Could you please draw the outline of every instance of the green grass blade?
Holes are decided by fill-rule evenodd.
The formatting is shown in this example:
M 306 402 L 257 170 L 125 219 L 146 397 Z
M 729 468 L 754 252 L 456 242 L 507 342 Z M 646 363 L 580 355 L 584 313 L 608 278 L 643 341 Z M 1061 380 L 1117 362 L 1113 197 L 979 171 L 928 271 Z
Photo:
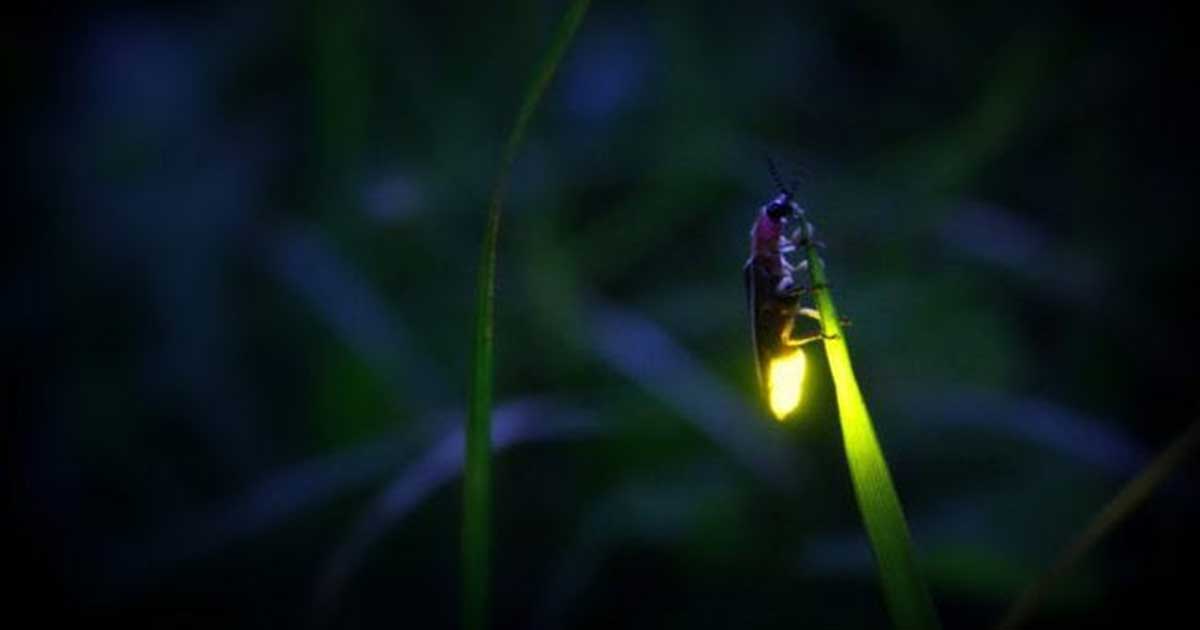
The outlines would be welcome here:
M 809 246 L 806 255 L 820 317 L 826 355 L 835 387 L 844 444 L 852 481 L 860 511 L 876 560 L 886 603 L 895 627 L 906 630 L 939 628 L 939 620 L 925 583 L 917 569 L 907 524 L 884 457 L 854 373 L 838 313 L 829 289 L 823 262 L 813 246 Z
M 1138 508 L 1171 473 L 1187 460 L 1200 443 L 1200 421 L 1196 421 L 1136 477 L 1127 483 L 1109 503 L 1096 515 L 1086 528 L 1067 548 L 1062 551 L 1050 568 L 1017 599 L 997 626 L 997 630 L 1014 630 L 1024 624 L 1039 604 L 1065 574 L 1109 532 Z
M 491 410 L 493 395 L 494 353 L 494 308 L 496 255 L 502 206 L 507 190 L 511 168 L 529 122 L 543 93 L 581 22 L 589 4 L 587 0 L 573 1 L 557 28 L 552 44 L 542 58 L 532 82 L 527 88 L 515 122 L 506 142 L 491 194 L 477 277 L 476 312 L 474 327 L 470 398 L 466 431 L 462 539 L 463 585 L 463 624 L 466 629 L 479 630 L 488 627 L 489 612 L 491 491 Z

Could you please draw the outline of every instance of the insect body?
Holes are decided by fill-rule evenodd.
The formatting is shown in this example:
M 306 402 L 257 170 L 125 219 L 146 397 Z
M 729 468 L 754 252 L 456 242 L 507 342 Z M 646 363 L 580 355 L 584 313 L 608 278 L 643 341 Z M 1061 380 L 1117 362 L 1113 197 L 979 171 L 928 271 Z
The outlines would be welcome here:
M 822 337 L 819 332 L 798 337 L 792 335 L 796 316 L 805 316 L 820 320 L 815 309 L 801 307 L 801 296 L 810 289 L 797 279 L 798 273 L 806 269 L 806 260 L 794 266 L 786 257 L 801 244 L 806 245 L 812 228 L 806 224 L 803 210 L 793 199 L 791 193 L 785 190 L 761 208 L 751 230 L 751 254 L 744 268 L 744 274 L 759 383 L 777 419 L 783 420 L 798 406 L 805 365 L 804 355 L 799 346 Z

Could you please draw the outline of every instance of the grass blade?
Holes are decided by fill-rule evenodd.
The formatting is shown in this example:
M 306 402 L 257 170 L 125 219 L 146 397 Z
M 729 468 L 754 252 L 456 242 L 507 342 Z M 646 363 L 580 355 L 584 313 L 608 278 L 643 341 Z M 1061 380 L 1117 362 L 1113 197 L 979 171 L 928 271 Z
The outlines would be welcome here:
M 1110 531 L 1137 509 L 1172 472 L 1185 462 L 1200 443 L 1200 421 L 1196 421 L 1136 477 L 1127 483 L 1109 503 L 1096 515 L 1086 528 L 1058 557 L 1048 570 L 1017 599 L 997 626 L 997 630 L 1014 630 L 1024 624 L 1041 601 L 1067 572 Z
M 462 531 L 463 589 L 463 625 L 470 630 L 479 630 L 488 627 L 488 601 L 490 574 L 491 469 L 490 419 L 493 391 L 494 349 L 494 304 L 496 255 L 502 206 L 507 190 L 511 168 L 529 122 L 543 93 L 583 18 L 588 6 L 588 0 L 573 1 L 557 28 L 551 46 L 542 58 L 532 82 L 527 89 L 514 125 L 507 139 L 491 194 L 478 271 L 470 395 L 465 445 L 464 507 Z
M 838 313 L 831 295 L 823 263 L 814 246 L 805 249 L 821 323 L 825 352 L 835 387 L 844 444 L 855 494 L 877 564 L 887 607 L 896 628 L 907 630 L 939 628 L 939 621 L 925 583 L 916 566 L 908 527 L 885 460 L 854 373 Z M 811 227 L 802 219 L 805 241 L 812 243 Z

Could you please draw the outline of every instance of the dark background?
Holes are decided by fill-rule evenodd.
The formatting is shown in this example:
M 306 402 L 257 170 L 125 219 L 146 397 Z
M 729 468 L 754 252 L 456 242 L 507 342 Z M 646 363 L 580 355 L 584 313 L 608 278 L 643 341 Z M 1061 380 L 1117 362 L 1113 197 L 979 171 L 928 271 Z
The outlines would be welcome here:
M 815 347 L 800 415 L 777 425 L 758 401 L 740 275 L 755 209 L 775 192 L 763 155 L 779 160 L 818 228 L 839 306 L 854 322 L 848 341 L 945 627 L 987 627 L 1130 476 L 1197 417 L 1196 194 L 1194 33 L 1181 13 L 1148 3 L 802 3 L 624 4 L 593 6 L 535 118 L 515 168 L 502 231 L 497 298 L 495 623 L 500 627 L 886 627 L 887 618 L 849 484 L 830 385 Z M 10 600 L 43 620 L 105 621 L 136 627 L 447 627 L 457 623 L 459 491 L 454 436 L 466 399 L 474 278 L 488 190 L 523 91 L 565 5 L 560 2 L 434 5 L 357 0 L 309 4 L 279 2 L 33 7 L 3 25 L 9 194 L 2 289 L 5 359 Z M 1177 589 L 1194 582 L 1197 468 L 1192 461 L 1076 569 L 1040 610 L 1034 626 L 1138 626 L 1192 609 Z

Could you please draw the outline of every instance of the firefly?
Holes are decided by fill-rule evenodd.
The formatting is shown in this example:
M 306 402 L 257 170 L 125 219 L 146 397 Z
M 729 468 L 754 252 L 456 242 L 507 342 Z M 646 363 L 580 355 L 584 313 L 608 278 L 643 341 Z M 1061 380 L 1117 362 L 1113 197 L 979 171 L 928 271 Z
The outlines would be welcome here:
M 798 277 L 807 269 L 807 260 L 794 265 L 787 257 L 799 246 L 808 246 L 812 228 L 805 220 L 804 211 L 791 194 L 775 177 L 781 193 L 761 207 L 750 231 L 750 256 L 743 270 L 751 322 L 751 331 L 760 388 L 775 418 L 783 422 L 799 406 L 806 363 L 802 345 L 822 338 L 820 331 L 796 336 L 793 331 L 797 316 L 820 320 L 819 312 L 801 305 L 801 297 L 810 290 Z

